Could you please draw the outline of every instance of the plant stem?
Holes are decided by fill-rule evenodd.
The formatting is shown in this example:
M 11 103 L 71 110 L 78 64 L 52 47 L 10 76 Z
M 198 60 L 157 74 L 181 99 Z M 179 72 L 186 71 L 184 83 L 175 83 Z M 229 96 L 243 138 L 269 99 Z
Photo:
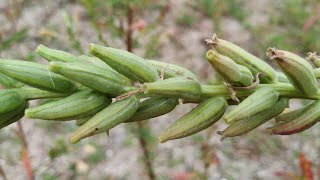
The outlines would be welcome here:
M 2 179 L 7 180 L 7 178 L 5 172 L 1 166 L 0 164 L 0 175 L 4 178 Z
M 148 148 L 147 142 L 141 133 L 138 133 L 139 142 L 142 150 L 143 151 L 144 161 L 145 166 L 147 170 L 148 176 L 150 180 L 154 180 L 156 179 L 155 174 L 153 168 L 152 162 L 152 158 L 150 156 L 150 152 Z M 126 41 L 127 51 L 132 52 L 132 31 L 131 27 L 133 23 L 134 17 L 134 10 L 133 8 L 129 6 L 128 8 L 127 17 L 127 22 Z M 137 122 L 136 124 L 138 128 L 138 132 L 139 131 L 143 129 L 143 125 L 141 122 Z
M 18 129 L 17 134 L 21 141 L 23 147 L 22 152 L 22 158 L 23 164 L 27 174 L 29 180 L 34 180 L 34 177 L 31 163 L 29 153 L 28 145 L 25 134 L 23 130 L 23 129 L 22 125 L 20 121 L 17 121 L 17 123 Z
M 246 97 L 256 91 L 256 89 L 263 88 L 264 87 L 269 87 L 273 88 L 278 92 L 280 93 L 280 96 L 293 98 L 310 99 L 317 100 L 315 99 L 320 99 L 320 95 L 319 93 L 313 96 L 307 96 L 297 91 L 292 85 L 285 83 L 279 83 L 275 84 L 260 84 L 254 89 L 235 89 L 236 95 L 238 97 Z M 202 90 L 202 98 L 208 98 L 212 97 L 221 96 L 228 98 L 230 98 L 230 93 L 224 85 L 203 85 L 201 86 Z

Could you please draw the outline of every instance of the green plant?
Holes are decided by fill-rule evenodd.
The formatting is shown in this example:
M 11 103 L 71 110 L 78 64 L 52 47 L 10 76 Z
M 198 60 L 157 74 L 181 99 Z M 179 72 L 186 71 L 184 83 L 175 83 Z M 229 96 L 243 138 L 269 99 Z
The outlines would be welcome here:
M 246 86 L 235 84 L 228 84 L 229 82 L 222 82 L 214 85 L 202 84 L 193 77 L 194 73 L 190 72 L 184 68 L 171 65 L 158 68 L 151 63 L 130 53 L 119 50 L 112 52 L 105 52 L 103 47 L 101 51 L 111 56 L 100 56 L 101 59 L 95 59 L 101 63 L 105 62 L 111 66 L 115 72 L 135 81 L 140 81 L 139 85 L 126 85 L 129 87 L 127 91 L 118 93 L 106 92 L 99 92 L 109 99 L 114 98 L 115 102 L 108 106 L 79 127 L 85 129 L 72 141 L 74 142 L 98 133 L 103 133 L 117 125 L 128 121 L 142 107 L 137 104 L 136 99 L 153 98 L 164 98 L 183 99 L 184 103 L 193 103 L 200 104 L 193 110 L 192 117 L 198 121 L 194 121 L 186 115 L 182 117 L 184 123 L 179 127 L 179 122 L 175 123 L 175 128 L 169 132 L 184 129 L 182 134 L 173 138 L 178 138 L 193 134 L 198 132 L 213 124 L 215 120 L 218 120 L 219 115 L 225 114 L 224 109 L 217 106 L 211 108 L 217 111 L 209 111 L 214 114 L 205 113 L 209 110 L 205 108 L 207 102 L 217 97 L 221 100 L 221 107 L 226 100 L 230 106 L 238 103 L 234 101 L 235 97 L 240 101 L 239 106 L 243 106 L 247 99 L 257 103 L 262 106 L 245 106 L 243 111 L 247 113 L 246 107 L 250 107 L 251 114 L 243 114 L 241 119 L 234 120 L 230 126 L 241 121 L 241 126 L 235 126 L 241 128 L 250 126 L 250 129 L 244 130 L 247 132 L 252 130 L 281 113 L 285 105 L 285 99 L 297 98 L 314 100 L 318 103 L 320 96 L 319 92 L 309 91 L 300 91 L 302 81 L 314 82 L 315 76 L 308 76 L 302 79 L 294 78 L 294 73 L 286 73 L 284 77 L 289 81 L 285 83 L 278 82 L 277 72 L 267 64 L 268 70 L 263 75 L 268 81 L 260 82 L 260 78 L 259 74 L 261 69 L 265 70 L 265 63 L 256 63 L 254 67 L 251 63 L 242 63 L 243 66 L 250 70 L 249 76 L 253 79 L 255 74 L 255 82 L 252 81 L 250 85 Z M 68 76 L 60 72 L 56 71 L 56 75 L 62 75 L 66 80 L 73 79 L 76 89 L 72 90 L 73 87 L 66 86 L 64 91 L 55 92 L 55 87 L 49 86 L 52 81 L 50 74 L 53 74 L 51 66 L 57 63 L 63 67 L 80 66 L 93 66 L 92 69 L 96 69 L 100 65 L 93 63 L 89 63 L 76 58 L 75 62 L 62 63 L 60 58 L 56 59 L 51 56 L 45 56 L 51 61 L 49 66 L 44 65 L 46 70 L 42 72 L 43 66 L 31 66 L 40 72 L 36 76 L 43 75 L 42 78 L 32 79 L 32 74 L 28 77 L 23 76 L 27 73 L 18 74 L 26 69 L 16 67 L 14 76 L 1 61 L 5 62 L 7 60 L 0 60 L 0 72 L 5 71 L 7 76 L 14 79 L 23 81 L 25 86 L 9 89 L 24 94 L 22 97 L 27 100 L 31 99 L 52 98 L 67 96 L 69 97 L 80 91 L 82 92 L 95 87 L 89 84 L 100 81 L 93 81 L 86 83 L 92 79 L 76 78 L 83 75 L 82 71 Z M 219 52 L 221 56 L 224 56 L 238 65 L 239 60 L 248 59 L 248 53 L 238 48 L 228 48 L 227 53 Z M 268 92 L 270 88 L 275 96 L 270 97 L 270 102 L 262 101 L 259 96 L 255 96 L 255 93 Z M 294 65 L 289 64 L 286 68 L 290 68 L 292 72 L 306 73 L 313 74 L 315 70 L 306 68 L 302 71 Z M 149 131 L 148 126 L 139 126 L 138 130 L 145 129 L 138 135 L 147 142 L 145 136 L 149 136 Z M 115 60 L 120 61 L 124 58 L 128 63 L 124 65 L 120 64 L 115 65 Z M 130 100 L 130 107 L 122 104 L 121 107 L 116 104 Z M 117 80 L 108 82 L 120 85 L 126 82 Z M 316 121 L 320 118 L 320 114 L 316 112 L 312 117 Z M 146 66 L 143 67 L 135 66 L 141 60 Z M 277 107 L 273 113 L 267 114 L 271 108 Z M 91 77 L 99 76 L 103 78 L 100 74 L 95 74 L 92 71 Z M 266 116 L 256 122 L 261 113 Z M 150 91 L 150 84 L 156 85 L 155 88 Z M 149 68 L 151 73 L 141 72 Z M 152 160 L 151 154 L 144 150 L 144 151 Z M 215 70 L 219 64 L 212 64 Z M 41 89 L 26 87 L 27 85 L 36 87 Z M 256 61 L 260 62 L 263 61 L 255 57 Z M 306 116 L 299 115 L 299 120 Z M 67 108 L 61 108 L 62 113 Z M 304 129 L 300 129 L 293 132 L 299 132 Z M 59 83 L 65 81 L 58 81 L 53 84 Z M 284 104 L 277 105 L 280 101 Z M 46 86 L 40 86 L 45 82 Z M 235 135 L 243 134 L 243 131 Z M 145 82 L 145 80 L 152 81 L 154 82 Z M 229 135 L 223 134 L 224 138 Z M 178 91 L 171 91 L 175 88 Z M 28 93 L 24 89 L 29 89 Z M 153 76 L 155 71 L 156 77 Z M 239 52 L 243 54 L 235 54 Z M 24 81 L 25 77 L 28 81 Z M 70 87 L 70 91 L 66 88 Z M 255 120 L 254 124 L 251 120 Z

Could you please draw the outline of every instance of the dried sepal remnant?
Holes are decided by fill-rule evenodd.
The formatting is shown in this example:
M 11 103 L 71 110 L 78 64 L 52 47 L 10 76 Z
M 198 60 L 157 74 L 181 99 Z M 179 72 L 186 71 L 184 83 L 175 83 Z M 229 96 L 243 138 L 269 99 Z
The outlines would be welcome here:
M 308 53 L 307 54 L 307 59 L 311 61 L 312 61 L 312 62 L 318 69 L 320 66 L 320 56 L 318 56 L 316 52 L 310 52 Z

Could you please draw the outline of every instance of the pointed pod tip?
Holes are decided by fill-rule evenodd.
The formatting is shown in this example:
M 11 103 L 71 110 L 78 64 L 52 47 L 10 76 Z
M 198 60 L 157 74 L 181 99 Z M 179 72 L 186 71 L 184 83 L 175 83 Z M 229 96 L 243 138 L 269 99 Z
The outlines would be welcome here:
M 164 135 L 160 135 L 158 139 L 160 143 L 164 143 L 168 141 L 170 139 L 167 139 Z
M 73 144 L 78 143 L 76 142 L 80 141 L 81 138 L 77 136 L 73 135 L 71 135 L 70 139 L 69 137 L 69 142 Z

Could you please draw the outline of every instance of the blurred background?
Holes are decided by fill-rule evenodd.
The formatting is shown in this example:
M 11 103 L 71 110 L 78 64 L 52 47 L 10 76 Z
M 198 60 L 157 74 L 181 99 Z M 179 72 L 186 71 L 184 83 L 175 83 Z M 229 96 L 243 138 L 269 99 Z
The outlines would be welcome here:
M 204 84 L 214 78 L 211 68 L 205 59 L 205 51 L 210 48 L 204 41 L 215 33 L 221 38 L 233 42 L 257 56 L 268 61 L 264 53 L 269 46 L 290 51 L 305 57 L 307 52 L 320 51 L 320 1 L 314 0 L 153 0 L 0 0 L 0 58 L 19 59 L 46 63 L 33 51 L 40 43 L 49 47 L 70 52 L 76 55 L 88 53 L 88 44 L 91 42 L 129 50 L 145 58 L 177 64 L 192 70 Z M 263 131 L 274 122 L 271 122 L 241 137 L 225 139 L 222 143 L 216 132 L 225 128 L 225 124 L 220 122 L 202 132 L 189 137 L 160 144 L 157 137 L 168 125 L 191 109 L 195 105 L 185 104 L 179 106 L 170 114 L 141 123 L 122 124 L 111 130 L 109 137 L 105 134 L 101 134 L 72 145 L 68 142 L 68 136 L 77 128 L 74 122 L 61 123 L 38 120 L 21 119 L 22 129 L 15 124 L 0 130 L 0 178 L 15 179 L 106 179 L 115 180 L 138 179 L 181 180 L 204 179 L 320 179 L 320 140 L 320 131 L 317 126 L 297 135 L 287 136 L 270 136 Z

